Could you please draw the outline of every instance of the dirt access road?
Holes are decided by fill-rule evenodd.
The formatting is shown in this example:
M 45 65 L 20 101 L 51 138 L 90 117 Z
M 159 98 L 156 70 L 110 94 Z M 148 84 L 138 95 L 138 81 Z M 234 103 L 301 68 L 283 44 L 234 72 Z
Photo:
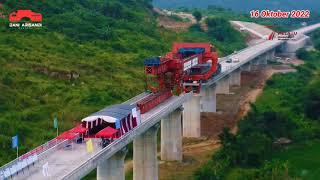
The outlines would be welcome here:
M 178 32 L 184 32 L 188 31 L 189 27 L 197 23 L 197 22 L 193 15 L 189 13 L 183 12 L 175 12 L 166 10 L 162 10 L 157 8 L 154 8 L 154 12 L 160 15 L 159 16 L 157 19 L 158 25 L 159 26 L 168 29 Z M 200 20 L 201 28 L 206 31 L 208 30 L 207 24 L 206 26 L 205 19 L 208 17 L 203 17 L 201 21 Z M 174 19 L 171 17 L 169 16 L 176 16 L 182 18 L 180 19 L 188 20 L 186 21 L 178 21 Z

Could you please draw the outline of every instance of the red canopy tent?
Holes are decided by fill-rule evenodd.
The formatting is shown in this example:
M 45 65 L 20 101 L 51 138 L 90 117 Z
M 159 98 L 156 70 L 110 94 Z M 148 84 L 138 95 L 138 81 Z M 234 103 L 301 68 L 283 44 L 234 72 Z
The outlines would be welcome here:
M 68 132 L 73 133 L 79 133 L 83 134 L 87 132 L 88 130 L 88 129 L 81 126 L 81 124 L 77 126 L 68 131 Z
M 61 134 L 56 138 L 59 139 L 66 139 L 71 140 L 75 139 L 76 135 L 73 133 L 71 133 L 67 131 L 68 132 L 65 132 Z
M 116 133 L 119 131 L 115 129 L 108 126 L 108 127 L 105 128 L 100 131 L 96 134 L 96 137 L 101 138 L 101 137 L 106 138 L 114 138 L 116 134 Z

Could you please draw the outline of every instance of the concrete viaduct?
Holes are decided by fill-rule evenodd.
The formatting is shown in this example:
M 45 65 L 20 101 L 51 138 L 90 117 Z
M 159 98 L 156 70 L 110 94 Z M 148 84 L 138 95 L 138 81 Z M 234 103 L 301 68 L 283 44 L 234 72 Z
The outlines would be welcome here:
M 200 122 L 200 112 L 216 112 L 216 94 L 228 94 L 230 86 L 240 86 L 241 82 L 241 72 L 246 71 L 265 66 L 274 56 L 276 48 L 290 52 L 302 47 L 309 41 L 308 37 L 304 35 L 320 27 L 320 23 L 309 26 L 297 30 L 299 38 L 292 40 L 285 41 L 277 40 L 267 40 L 253 46 L 244 49 L 235 54 L 226 57 L 219 60 L 222 66 L 221 73 L 208 81 L 203 83 L 201 92 L 198 94 L 189 93 L 172 97 L 152 110 L 142 115 L 142 124 L 126 134 L 122 137 L 103 149 L 98 148 L 91 154 L 85 153 L 85 147 L 75 147 L 74 152 L 66 152 L 58 149 L 65 142 L 63 142 L 39 155 L 39 159 L 36 164 L 27 171 L 10 178 L 17 179 L 80 179 L 96 168 L 97 168 L 97 180 L 125 180 L 124 161 L 127 151 L 126 146 L 133 141 L 133 180 L 158 180 L 157 133 L 159 129 L 159 122 L 161 122 L 161 160 L 170 161 L 182 161 L 182 137 L 200 137 L 201 133 Z M 49 161 L 50 169 L 50 177 L 43 177 L 42 172 L 42 165 Z M 149 94 L 143 93 L 124 103 L 133 104 Z M 226 59 L 235 56 L 239 59 L 239 63 L 227 63 Z

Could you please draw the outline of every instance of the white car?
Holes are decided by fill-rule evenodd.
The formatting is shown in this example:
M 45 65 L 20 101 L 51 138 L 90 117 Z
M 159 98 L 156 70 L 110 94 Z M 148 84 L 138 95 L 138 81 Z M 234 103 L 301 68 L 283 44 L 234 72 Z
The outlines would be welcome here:
M 237 57 L 233 57 L 232 60 L 233 63 L 238 63 L 239 62 L 239 58 Z

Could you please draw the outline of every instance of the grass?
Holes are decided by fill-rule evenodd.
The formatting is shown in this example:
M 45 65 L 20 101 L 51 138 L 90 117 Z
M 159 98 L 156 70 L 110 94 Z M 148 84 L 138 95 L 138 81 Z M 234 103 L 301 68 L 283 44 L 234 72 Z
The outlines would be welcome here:
M 305 143 L 303 143 L 295 144 L 274 155 L 273 158 L 274 160 L 287 161 L 289 165 L 289 173 L 291 177 L 296 178 L 300 178 L 308 180 L 318 180 L 320 176 L 320 140 L 312 140 L 314 141 L 309 141 Z
M 314 140 L 304 143 L 299 143 L 291 145 L 284 149 L 280 152 L 274 154 L 271 160 L 281 163 L 288 163 L 288 175 L 292 178 L 298 179 L 313 180 L 318 180 L 320 176 L 320 158 L 319 154 L 320 150 L 320 140 Z M 232 168 L 228 170 L 224 179 L 229 180 L 241 180 L 250 179 L 253 177 L 252 174 L 256 174 L 259 170 L 258 168 L 242 168 Z
M 118 19 L 113 24 L 112 29 L 113 39 L 106 40 L 97 36 L 84 40 L 80 37 L 88 37 L 92 35 L 91 29 L 73 27 L 73 31 L 66 31 L 53 28 L 53 24 L 68 21 L 70 27 L 74 26 L 69 20 L 55 17 L 58 12 L 52 12 L 51 6 L 46 8 L 50 13 L 45 14 L 51 18 L 46 18 L 46 24 L 51 25 L 48 29 L 43 29 L 36 31 L 21 30 L 11 31 L 4 28 L 6 24 L 1 24 L 0 33 L 0 123 L 0 166 L 15 158 L 15 150 L 11 148 L 11 137 L 19 133 L 20 138 L 20 154 L 24 153 L 54 137 L 56 133 L 53 127 L 53 117 L 57 116 L 59 120 L 59 128 L 60 132 L 64 131 L 79 123 L 82 118 L 108 105 L 119 103 L 124 101 L 143 91 L 145 86 L 144 77 L 143 60 L 148 57 L 162 54 L 170 50 L 173 41 L 179 41 L 180 36 L 174 32 L 156 28 L 154 17 L 145 10 L 147 5 L 139 2 L 139 6 L 135 6 L 135 13 L 143 14 L 151 22 L 140 28 L 132 29 L 137 23 L 123 19 L 115 18 L 102 14 L 96 15 L 102 18 L 107 18 L 109 24 Z M 104 25 L 84 18 L 80 20 L 85 24 L 95 26 L 95 31 L 100 33 L 99 28 Z M 69 74 L 75 72 L 80 75 L 77 79 L 70 79 L 64 74 Z M 130 6 L 125 2 L 120 5 L 126 9 Z M 96 1 L 87 2 L 93 4 L 89 7 L 94 9 Z M 38 6 L 39 4 L 29 2 L 28 6 Z M 77 10 L 69 11 L 64 14 L 72 13 L 77 14 Z M 55 6 L 55 1 L 50 1 L 50 5 Z M 77 2 L 69 2 L 78 6 Z M 25 4 L 17 4 L 17 6 L 25 6 Z M 15 5 L 11 3 L 12 7 L 15 10 Z M 93 9 L 86 9 L 89 13 Z M 83 5 L 82 9 L 88 7 Z
M 151 11 L 150 2 L 142 0 L 130 1 L 119 1 L 115 0 L 103 1 L 92 1 L 88 0 L 63 2 L 65 8 L 61 8 L 61 1 L 48 0 L 40 3 L 36 1 L 32 2 L 9 2 L 3 3 L 3 13 L 9 13 L 17 9 L 26 8 L 45 14 L 43 30 L 11 30 L 7 28 L 7 20 L 0 18 L 0 150 L 0 166 L 15 158 L 15 150 L 11 148 L 11 137 L 18 134 L 20 138 L 20 155 L 55 137 L 56 131 L 53 127 L 53 118 L 57 115 L 59 122 L 59 128 L 60 132 L 67 130 L 79 123 L 81 119 L 105 106 L 122 102 L 145 90 L 143 62 L 145 58 L 162 55 L 170 50 L 174 41 L 210 42 L 216 46 L 220 56 L 230 53 L 245 46 L 242 35 L 238 32 L 239 39 L 232 42 L 219 42 L 205 32 L 201 31 L 193 31 L 178 33 L 157 27 L 156 18 Z M 67 78 L 73 72 L 79 74 L 78 78 Z

